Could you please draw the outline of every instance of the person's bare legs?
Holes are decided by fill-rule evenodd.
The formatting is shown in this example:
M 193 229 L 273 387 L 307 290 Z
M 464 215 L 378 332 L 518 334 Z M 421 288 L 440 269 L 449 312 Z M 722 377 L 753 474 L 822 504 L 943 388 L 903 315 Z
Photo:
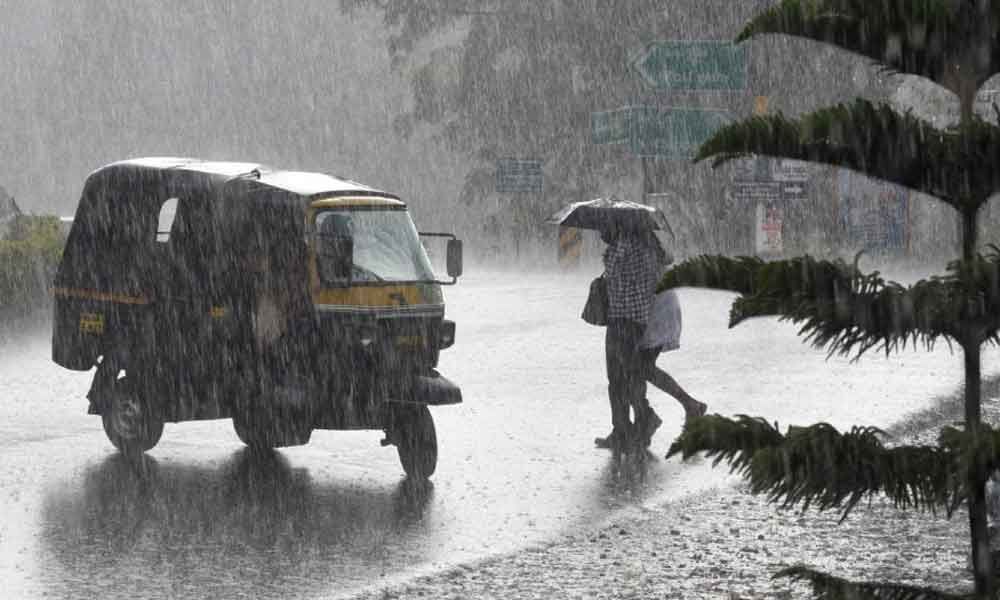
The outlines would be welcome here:
M 704 415 L 707 410 L 707 405 L 697 400 L 691 396 L 679 385 L 675 379 L 666 372 L 658 367 L 654 365 L 647 371 L 647 380 L 656 387 L 674 398 L 681 404 L 685 411 L 687 420 L 688 418 Z

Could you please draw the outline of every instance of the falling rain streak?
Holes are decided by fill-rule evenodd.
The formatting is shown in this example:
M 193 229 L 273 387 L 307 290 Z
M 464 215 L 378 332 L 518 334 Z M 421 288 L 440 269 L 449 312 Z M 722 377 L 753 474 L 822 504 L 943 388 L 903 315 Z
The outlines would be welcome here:
M 931 459 L 904 446 L 964 417 L 973 433 L 951 432 L 936 457 L 980 444 L 995 416 L 995 349 L 997 319 L 996 256 L 973 257 L 1000 240 L 988 159 L 956 131 L 992 149 L 1000 84 L 986 73 L 971 92 L 962 72 L 920 72 L 926 55 L 961 45 L 941 33 L 965 11 L 895 32 L 881 20 L 860 41 L 845 31 L 817 43 L 784 14 L 747 41 L 735 41 L 748 22 L 778 3 L 767 0 L 438 0 L 253 0 L 245 1 L 3 0 L 0 23 L 0 429 L 0 578 L 11 598 L 318 598 L 407 593 L 418 576 L 440 596 L 459 572 L 487 572 L 511 584 L 510 598 L 531 587 L 489 560 L 552 544 L 580 552 L 591 576 L 609 566 L 608 551 L 579 546 L 605 523 L 629 522 L 637 507 L 666 513 L 740 481 L 706 463 L 664 457 L 712 450 L 716 432 L 742 429 L 784 451 L 785 462 L 754 459 L 750 486 L 783 500 L 846 508 L 873 490 L 902 507 L 972 502 L 972 519 L 954 518 L 956 551 L 940 560 L 966 585 L 986 589 L 986 503 Z M 610 320 L 620 317 L 614 255 L 635 242 L 663 266 L 644 285 L 677 288 L 674 340 L 654 348 L 661 376 L 634 372 L 661 424 L 649 426 L 635 381 L 617 386 L 612 336 L 580 320 L 594 278 L 605 270 Z M 692 563 L 692 578 L 728 589 L 687 559 L 620 566 L 631 583 L 587 594 L 674 593 L 638 573 Z M 900 475 L 896 487 L 851 463 L 818 460 L 794 440 L 820 441 Z M 640 211 L 640 226 L 617 213 L 589 223 L 572 209 L 600 205 Z M 700 400 L 716 415 L 761 415 L 764 421 L 697 420 Z M 858 423 L 900 432 L 898 453 Z M 550 573 L 534 576 L 562 591 L 561 564 L 543 563 Z M 979 575 L 963 572 L 971 530 Z M 760 591 L 776 587 L 762 558 Z M 930 279 L 962 254 L 969 264 Z M 768 429 L 826 422 L 837 429 Z M 871 2 L 905 12 L 913 2 Z M 894 581 L 913 575 L 902 560 Z M 968 488 L 984 489 L 985 469 Z

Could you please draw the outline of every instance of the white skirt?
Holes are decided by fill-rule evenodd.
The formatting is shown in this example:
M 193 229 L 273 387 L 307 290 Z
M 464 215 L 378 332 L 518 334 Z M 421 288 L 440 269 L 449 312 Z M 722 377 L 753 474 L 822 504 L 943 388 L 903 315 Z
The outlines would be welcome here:
M 682 318 L 679 300 L 675 291 L 671 289 L 655 295 L 651 307 L 644 334 L 639 347 L 645 349 L 660 347 L 663 352 L 675 350 L 679 348 L 682 325 Z

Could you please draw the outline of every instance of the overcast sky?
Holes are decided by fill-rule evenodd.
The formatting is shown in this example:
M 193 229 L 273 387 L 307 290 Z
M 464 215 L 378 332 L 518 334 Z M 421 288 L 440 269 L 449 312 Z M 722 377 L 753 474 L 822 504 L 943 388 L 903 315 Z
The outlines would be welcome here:
M 429 152 L 419 140 L 403 145 L 393 135 L 392 119 L 405 109 L 410 90 L 403 74 L 390 71 L 384 27 L 375 15 L 344 16 L 331 0 L 297 0 L 222 2 L 189 0 L 165 3 L 158 0 L 0 0 L 0 72 L 4 84 L 0 86 L 0 181 L 27 211 L 72 213 L 86 175 L 98 166 L 124 158 L 149 155 L 177 155 L 265 162 L 278 167 L 324 171 L 357 179 L 416 199 L 455 194 L 461 183 L 461 170 L 439 151 Z

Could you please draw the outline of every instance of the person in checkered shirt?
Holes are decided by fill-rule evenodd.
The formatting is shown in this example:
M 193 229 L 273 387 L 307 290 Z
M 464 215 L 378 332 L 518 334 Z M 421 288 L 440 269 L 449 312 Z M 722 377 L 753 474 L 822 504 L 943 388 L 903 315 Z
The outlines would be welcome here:
M 604 274 L 608 295 L 608 322 L 606 332 L 606 361 L 613 430 L 609 436 L 594 439 L 597 446 L 619 451 L 649 446 L 653 434 L 662 422 L 645 397 L 647 379 L 682 403 L 688 418 L 704 414 L 706 406 L 693 398 L 667 373 L 656 367 L 655 362 L 663 347 L 642 348 L 641 343 L 649 320 L 657 283 L 670 260 L 652 231 L 628 231 L 610 224 L 601 230 L 602 240 L 609 245 L 604 255 Z M 630 407 L 635 415 L 635 424 L 630 419 Z

